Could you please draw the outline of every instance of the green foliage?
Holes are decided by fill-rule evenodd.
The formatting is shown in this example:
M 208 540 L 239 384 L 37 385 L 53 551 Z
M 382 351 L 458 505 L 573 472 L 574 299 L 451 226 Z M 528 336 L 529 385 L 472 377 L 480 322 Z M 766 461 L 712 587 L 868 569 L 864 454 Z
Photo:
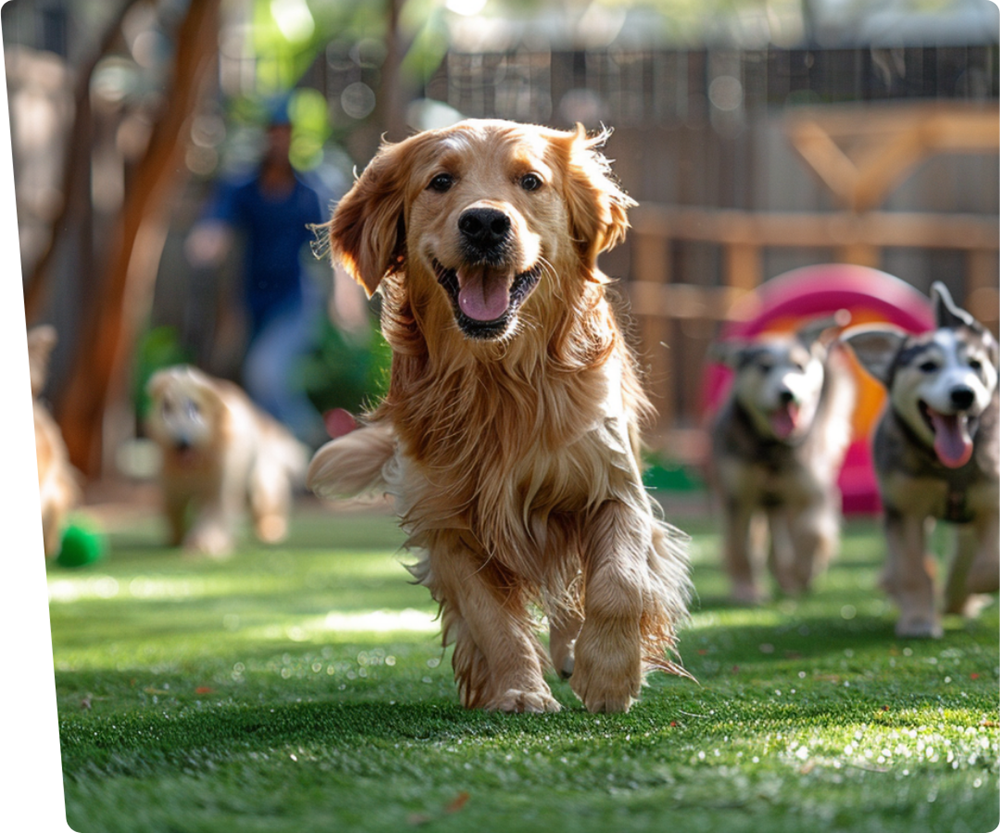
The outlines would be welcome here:
M 718 560 L 719 536 L 710 519 L 690 518 L 679 524 L 693 533 L 694 578 L 699 594 L 680 646 L 684 662 L 700 683 L 653 674 L 641 700 L 627 716 L 585 713 L 565 682 L 551 681 L 563 712 L 545 716 L 466 712 L 458 706 L 447 654 L 438 647 L 434 605 L 425 589 L 410 584 L 396 554 L 403 537 L 391 517 L 301 511 L 287 547 L 267 548 L 246 543 L 229 562 L 189 559 L 160 546 L 163 530 L 150 520 L 115 533 L 110 557 L 98 565 L 71 572 L 50 566 L 50 596 L 68 820 L 80 833 L 152 831 L 398 831 L 407 829 L 594 833 L 671 830 L 752 833 L 987 833 L 998 822 L 998 618 L 996 604 L 975 624 L 949 618 L 942 641 L 903 641 L 893 637 L 894 612 L 876 586 L 883 543 L 874 523 L 850 523 L 843 552 L 811 597 L 746 608 L 729 605 Z
M 159 370 L 176 364 L 191 363 L 193 359 L 189 351 L 182 346 L 176 328 L 169 326 L 160 326 L 147 330 L 139 339 L 135 350 L 133 380 L 133 397 L 137 417 L 140 423 L 146 418 L 150 405 L 150 400 L 145 388 L 150 377 Z
M 301 378 L 309 398 L 321 413 L 333 408 L 342 408 L 356 415 L 367 407 L 375 404 L 386 392 L 388 385 L 391 350 L 374 323 L 367 336 L 359 340 L 347 337 L 336 327 L 325 321 L 319 345 L 313 353 L 305 359 L 300 370 Z

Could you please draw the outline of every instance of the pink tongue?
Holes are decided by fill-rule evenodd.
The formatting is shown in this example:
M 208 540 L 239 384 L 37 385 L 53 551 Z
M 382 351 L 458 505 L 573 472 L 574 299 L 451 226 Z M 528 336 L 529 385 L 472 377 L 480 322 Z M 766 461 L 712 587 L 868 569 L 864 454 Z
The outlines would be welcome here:
M 946 466 L 953 468 L 958 468 L 966 464 L 972 456 L 973 445 L 967 430 L 967 418 L 963 415 L 945 415 L 928 408 L 928 413 L 931 419 L 935 433 L 934 447 L 940 461 Z
M 458 271 L 457 278 L 459 283 L 458 304 L 464 314 L 474 320 L 487 322 L 498 319 L 507 311 L 510 301 L 507 275 L 488 268 L 478 268 L 470 272 Z
M 775 435 L 779 439 L 784 439 L 791 435 L 795 428 L 798 417 L 798 407 L 792 403 L 773 412 L 770 420 L 772 429 Z

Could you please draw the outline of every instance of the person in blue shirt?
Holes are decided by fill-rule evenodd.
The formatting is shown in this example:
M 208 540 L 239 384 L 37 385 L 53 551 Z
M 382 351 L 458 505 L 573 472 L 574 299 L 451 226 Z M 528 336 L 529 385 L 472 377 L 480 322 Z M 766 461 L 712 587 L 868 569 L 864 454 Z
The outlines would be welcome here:
M 313 344 L 323 304 L 316 287 L 305 272 L 301 261 L 315 235 L 310 226 L 325 221 L 318 192 L 297 175 L 289 160 L 292 128 L 283 108 L 273 115 L 267 127 L 267 148 L 258 168 L 247 181 L 221 184 L 206 211 L 187 239 L 186 250 L 190 261 L 197 266 L 219 265 L 231 246 L 234 231 L 244 237 L 244 260 L 242 295 L 248 320 L 248 348 L 243 367 L 243 383 L 251 398 L 309 445 L 319 444 L 325 435 L 321 418 L 296 380 L 295 366 Z

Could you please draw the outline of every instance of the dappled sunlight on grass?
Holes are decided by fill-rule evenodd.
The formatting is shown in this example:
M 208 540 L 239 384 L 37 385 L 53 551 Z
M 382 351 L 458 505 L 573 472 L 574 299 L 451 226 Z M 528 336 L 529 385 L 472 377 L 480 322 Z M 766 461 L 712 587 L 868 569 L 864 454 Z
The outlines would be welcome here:
M 115 532 L 108 560 L 78 571 L 50 568 L 49 584 L 66 793 L 71 825 L 79 831 L 191 830 L 310 831 L 353 829 L 396 831 L 424 823 L 436 830 L 600 833 L 671 829 L 757 833 L 926 831 L 984 833 L 997 825 L 999 616 L 996 603 L 976 622 L 947 618 L 944 640 L 907 642 L 893 636 L 894 609 L 876 588 L 882 542 L 875 523 L 850 524 L 842 553 L 811 595 L 752 607 L 731 605 L 717 555 L 718 535 L 704 518 L 692 522 L 696 598 L 679 646 L 684 665 L 699 682 L 655 673 L 628 715 L 588 715 L 565 682 L 549 678 L 563 711 L 554 715 L 503 715 L 461 710 L 451 676 L 450 653 L 440 648 L 436 607 L 425 588 L 411 585 L 398 527 L 389 517 L 312 514 L 296 519 L 290 543 L 279 548 L 246 544 L 227 562 L 191 559 L 158 545 L 159 530 L 151 525 Z

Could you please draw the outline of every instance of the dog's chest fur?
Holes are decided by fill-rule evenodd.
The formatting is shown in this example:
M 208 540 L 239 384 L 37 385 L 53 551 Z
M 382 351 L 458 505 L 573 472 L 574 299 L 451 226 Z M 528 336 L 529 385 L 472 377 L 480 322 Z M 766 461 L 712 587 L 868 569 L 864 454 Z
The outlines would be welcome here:
M 1000 495 L 1000 432 L 998 394 L 995 390 L 991 402 L 979 419 L 979 426 L 973 438 L 973 453 L 969 463 L 957 469 L 949 468 L 940 463 L 932 449 L 919 441 L 892 407 L 888 408 L 878 426 L 874 443 L 875 466 L 881 481 L 884 501 L 888 507 L 909 514 L 920 514 L 958 522 L 966 522 L 985 512 L 995 512 Z
M 516 374 L 498 365 L 471 363 L 448 374 L 428 373 L 420 390 L 394 400 L 391 394 L 382 413 L 390 417 L 400 445 L 387 479 L 413 543 L 427 530 L 446 528 L 468 529 L 468 543 L 483 555 L 499 559 L 517 572 L 529 575 L 545 562 L 554 523 L 564 531 L 575 523 L 571 519 L 609 499 L 633 499 L 639 477 L 634 440 L 627 431 L 635 415 L 628 413 L 622 377 L 630 372 L 624 357 L 614 354 L 602 366 L 569 372 L 542 361 Z

